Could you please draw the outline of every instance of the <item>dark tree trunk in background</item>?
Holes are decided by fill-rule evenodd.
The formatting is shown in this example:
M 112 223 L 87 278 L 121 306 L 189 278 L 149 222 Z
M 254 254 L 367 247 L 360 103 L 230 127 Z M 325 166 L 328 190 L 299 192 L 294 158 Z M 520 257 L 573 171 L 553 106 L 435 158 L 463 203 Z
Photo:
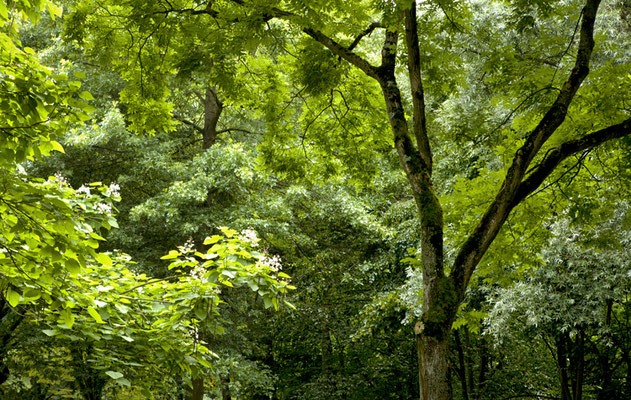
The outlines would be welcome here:
M 198 95 L 198 96 L 204 107 L 204 125 L 202 129 L 203 143 L 203 148 L 208 149 L 215 144 L 217 137 L 217 124 L 223 108 L 223 102 L 219 99 L 218 94 L 215 88 L 211 87 L 206 90 L 204 96 Z
M 460 335 L 459 330 L 456 330 L 453 332 L 458 356 L 458 375 L 461 384 L 463 396 L 463 400 L 469 400 L 468 388 L 467 377 L 467 368 L 465 360 L 464 352 Z
M 101 400 L 103 390 L 108 379 L 102 375 L 101 370 L 93 369 L 88 360 L 91 358 L 91 346 L 78 344 L 71 346 L 70 351 L 72 358 L 72 364 L 73 374 L 80 393 L 85 400 Z
M 10 374 L 9 369 L 5 363 L 5 357 L 10 346 L 10 342 L 13 336 L 14 331 L 19 327 L 23 319 L 23 316 L 15 312 L 6 300 L 0 298 L 0 384 L 4 383 L 9 378 Z

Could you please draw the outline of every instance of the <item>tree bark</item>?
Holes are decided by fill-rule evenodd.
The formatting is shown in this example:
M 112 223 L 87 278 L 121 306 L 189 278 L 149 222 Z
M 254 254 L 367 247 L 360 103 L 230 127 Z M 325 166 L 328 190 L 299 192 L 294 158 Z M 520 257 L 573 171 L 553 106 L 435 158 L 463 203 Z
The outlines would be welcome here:
M 415 333 L 417 338 L 419 361 L 419 376 L 421 395 L 421 399 L 427 400 L 431 399 L 433 400 L 452 399 L 452 390 L 449 375 L 449 364 L 448 360 L 449 344 L 449 336 L 435 337 L 424 334 L 424 327 L 421 321 L 415 326 Z
M 11 340 L 14 332 L 20 325 L 24 317 L 21 315 L 16 313 L 6 300 L 0 298 L 0 384 L 4 383 L 10 376 L 10 372 L 8 367 L 4 361 L 4 357 L 9 349 Z
M 203 400 L 204 390 L 204 381 L 203 377 L 197 377 L 192 379 L 192 383 L 191 400 Z
M 204 96 L 198 95 L 204 107 L 204 125 L 202 129 L 203 147 L 204 149 L 208 149 L 213 146 L 216 141 L 217 135 L 217 124 L 223 108 L 223 103 L 219 98 L 215 87 L 210 87 L 206 89 Z
M 569 384 L 567 356 L 567 341 L 566 334 L 562 333 L 557 337 L 555 341 L 556 347 L 557 364 L 559 375 L 559 380 L 561 396 L 561 400 L 572 400 L 569 388 Z

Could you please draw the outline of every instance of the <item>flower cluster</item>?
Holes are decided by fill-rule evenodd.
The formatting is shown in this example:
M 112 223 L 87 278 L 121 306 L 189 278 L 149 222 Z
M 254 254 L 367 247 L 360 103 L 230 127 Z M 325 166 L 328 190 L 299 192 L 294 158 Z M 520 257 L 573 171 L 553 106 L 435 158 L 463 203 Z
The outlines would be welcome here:
M 276 272 L 278 272 L 282 270 L 282 265 L 281 258 L 279 255 L 267 256 L 267 255 L 262 259 L 262 263 L 267 266 L 272 270 Z
M 240 238 L 243 241 L 248 243 L 253 247 L 257 247 L 260 240 L 257 235 L 256 231 L 250 228 L 251 229 L 245 229 L 241 231 Z
M 80 188 L 76 190 L 77 193 L 84 194 L 88 196 L 92 195 L 91 194 L 91 192 L 90 187 L 83 184 Z
M 195 248 L 195 244 L 192 238 L 193 237 L 189 237 L 187 241 L 182 245 L 177 247 L 181 253 L 185 254 L 193 252 Z
M 110 196 L 116 197 L 120 197 L 120 187 L 117 183 L 113 182 L 110 185 L 106 194 Z

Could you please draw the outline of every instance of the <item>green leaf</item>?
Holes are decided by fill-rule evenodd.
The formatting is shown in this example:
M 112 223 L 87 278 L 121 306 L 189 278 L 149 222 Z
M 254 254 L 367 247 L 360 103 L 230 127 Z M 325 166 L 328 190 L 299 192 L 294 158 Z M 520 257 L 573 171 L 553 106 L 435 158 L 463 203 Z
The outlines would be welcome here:
M 217 235 L 212 235 L 214 236 L 205 239 L 203 243 L 205 245 L 213 244 L 218 242 L 224 238 L 223 236 Z
M 65 324 L 68 329 L 71 329 L 74 324 L 75 320 L 75 318 L 71 311 L 67 309 L 65 309 L 60 312 L 60 317 L 61 321 Z
M 109 376 L 113 379 L 115 379 L 117 380 L 123 377 L 125 375 L 119 372 L 113 371 L 109 370 L 111 371 L 106 371 L 105 374 Z
M 53 336 L 57 334 L 58 333 L 54 330 L 49 329 L 45 329 L 41 331 L 48 336 Z
M 93 97 L 90 92 L 84 91 L 80 93 L 79 96 L 81 98 L 88 101 L 93 100 L 95 99 Z M 76 77 L 76 72 L 75 75 Z
M 65 153 L 64 149 L 62 145 L 56 141 L 53 140 L 49 142 L 52 146 L 52 149 L 65 154 Z
M 117 379 L 116 382 L 117 383 L 122 386 L 130 387 L 131 385 L 130 381 L 124 378 L 119 378 L 121 379 Z
M 202 358 L 198 359 L 199 364 L 207 368 L 211 368 L 211 364 L 206 360 Z
M 10 288 L 7 288 L 6 296 L 7 300 L 12 307 L 16 307 L 18 304 L 20 299 L 20 295 L 19 293 L 14 291 L 9 287 Z
M 175 250 L 170 250 L 168 254 L 164 256 L 161 257 L 161 259 L 172 259 L 177 258 L 180 254 L 181 253 Z
M 263 298 L 265 307 L 266 309 L 271 307 L 273 305 L 272 300 L 270 297 L 267 296 Z
M 113 263 L 112 260 L 109 255 L 108 255 L 104 253 L 98 253 L 93 257 L 97 260 L 96 261 L 103 265 L 107 267 L 111 267 Z
M 101 324 L 105 323 L 102 319 L 99 313 L 91 306 L 90 305 L 87 309 L 88 313 L 96 320 L 96 322 Z

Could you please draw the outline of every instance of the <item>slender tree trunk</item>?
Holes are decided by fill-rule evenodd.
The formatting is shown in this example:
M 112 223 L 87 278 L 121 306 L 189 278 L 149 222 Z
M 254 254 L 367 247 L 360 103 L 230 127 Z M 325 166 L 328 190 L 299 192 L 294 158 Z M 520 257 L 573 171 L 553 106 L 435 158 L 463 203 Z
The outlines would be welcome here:
M 559 373 L 559 379 L 561 395 L 561 400 L 572 400 L 569 388 L 568 368 L 567 359 L 567 342 L 565 334 L 561 334 L 555 339 L 556 344 L 557 356 L 557 365 Z
M 197 95 L 204 107 L 204 125 L 202 129 L 203 149 L 206 150 L 212 147 L 216 141 L 217 133 L 217 123 L 223 109 L 223 104 L 219 97 L 215 87 L 211 87 L 206 89 L 203 97 L 201 93 Z M 203 400 L 204 388 L 204 378 L 202 376 L 192 379 L 192 383 L 191 400 Z M 212 203 L 210 193 L 207 197 L 206 202 L 210 206 Z
M 580 329 L 577 335 L 576 341 L 573 345 L 572 359 L 574 364 L 574 375 L 572 391 L 573 393 L 573 400 L 582 400 L 582 389 L 584 373 L 584 333 Z
M 4 383 L 9 378 L 10 374 L 9 367 L 4 363 L 4 358 L 10 346 L 9 344 L 13 336 L 14 331 L 19 327 L 23 319 L 22 315 L 16 313 L 4 299 L 0 299 L 0 384 Z
M 231 400 L 232 398 L 229 383 L 230 385 L 230 379 L 229 375 L 221 378 L 221 386 L 222 400 Z
M 476 399 L 480 399 L 482 396 L 482 392 L 484 388 L 486 381 L 486 374 L 488 370 L 489 355 L 487 342 L 484 337 L 480 334 L 480 367 L 478 376 L 478 380 L 476 385 L 475 396 Z
M 325 316 L 325 320 L 323 323 L 320 334 L 321 360 L 321 374 L 324 376 L 330 374 L 330 361 L 332 353 L 332 346 L 329 328 L 327 319 L 329 318 Z
M 465 347 L 465 366 L 467 374 L 467 378 L 469 386 L 467 391 L 472 394 L 474 399 L 475 397 L 474 391 L 474 383 L 475 385 L 473 363 L 471 355 L 472 349 L 470 334 L 469 330 L 465 329 L 464 331 Z

